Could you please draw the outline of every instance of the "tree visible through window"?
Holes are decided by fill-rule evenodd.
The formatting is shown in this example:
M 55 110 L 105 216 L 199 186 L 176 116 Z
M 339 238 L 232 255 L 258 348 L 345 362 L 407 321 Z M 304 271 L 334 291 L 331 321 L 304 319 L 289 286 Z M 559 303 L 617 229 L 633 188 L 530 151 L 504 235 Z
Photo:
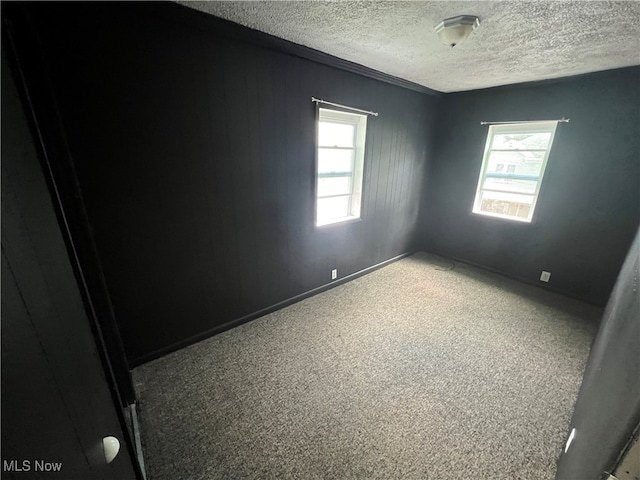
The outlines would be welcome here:
M 492 125 L 489 129 L 482 166 L 473 209 L 474 213 L 527 222 L 531 221 L 540 190 L 542 180 L 555 133 L 557 121 L 516 124 Z

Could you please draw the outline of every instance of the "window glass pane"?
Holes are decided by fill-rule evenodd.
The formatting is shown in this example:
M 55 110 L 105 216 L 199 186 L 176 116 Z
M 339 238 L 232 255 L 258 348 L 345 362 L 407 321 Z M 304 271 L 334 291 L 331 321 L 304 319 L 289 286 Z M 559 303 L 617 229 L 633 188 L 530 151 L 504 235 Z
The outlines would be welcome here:
M 333 123 L 323 121 L 319 121 L 319 146 L 342 147 L 354 147 L 354 138 L 355 126 L 351 124 Z
M 489 129 L 478 187 L 473 206 L 473 213 L 482 213 L 525 221 L 531 220 L 542 178 L 556 128 L 557 122 L 537 122 L 533 124 L 510 124 L 491 126 Z
M 318 178 L 318 197 L 322 197 L 334 195 L 348 194 L 351 193 L 351 177 L 331 177 L 327 178 Z
M 534 194 L 537 186 L 537 181 L 509 179 L 505 178 L 498 178 L 486 177 L 482 188 L 487 189 L 498 190 L 506 192 L 523 193 Z
M 537 133 L 508 133 L 495 135 L 491 149 L 527 150 L 530 149 L 547 149 L 551 136 L 551 132 L 539 132 Z
M 333 149 L 319 148 L 318 151 L 318 173 L 346 172 L 350 172 L 352 163 L 353 150 L 337 150 Z
M 483 191 L 481 194 L 480 211 L 489 213 L 506 215 L 523 218 L 528 218 L 530 213 L 534 198 L 533 196 L 510 193 L 494 192 L 489 192 Z
M 342 218 L 348 216 L 349 196 L 345 196 L 343 197 L 339 197 L 321 198 L 317 199 L 317 220 L 318 224 L 328 223 L 331 220 Z
M 492 151 L 490 153 L 487 168 L 487 174 L 504 172 L 504 173 L 512 173 L 518 175 L 526 175 L 538 177 L 542 168 L 545 152 L 534 152 L 528 151 L 514 152 Z M 504 166 L 506 164 L 506 172 Z

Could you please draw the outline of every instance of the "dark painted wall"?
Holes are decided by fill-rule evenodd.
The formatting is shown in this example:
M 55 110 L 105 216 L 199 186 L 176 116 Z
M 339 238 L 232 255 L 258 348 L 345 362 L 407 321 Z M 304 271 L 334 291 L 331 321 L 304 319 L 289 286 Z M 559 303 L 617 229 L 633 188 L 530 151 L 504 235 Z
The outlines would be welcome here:
M 640 421 L 640 357 L 638 353 L 638 341 L 640 337 L 640 292 L 639 288 L 640 244 L 640 229 L 628 254 L 606 308 L 599 332 L 593 344 L 570 427 L 577 430 L 568 452 L 561 456 L 558 466 L 557 480 L 587 479 L 598 480 L 605 471 L 612 472 L 615 468 L 618 457 L 629 440 Z
M 175 344 L 239 318 L 330 282 L 330 270 L 337 267 L 340 278 L 414 249 L 421 191 L 437 98 L 289 55 L 217 35 L 215 22 L 196 12 L 172 18 L 176 5 L 76 5 L 36 6 L 32 11 L 59 108 L 129 361 L 135 364 Z M 315 116 L 311 96 L 380 112 L 380 116 L 369 118 L 365 158 L 363 222 L 314 229 Z
M 444 100 L 438 128 L 438 138 L 421 214 L 425 247 L 438 253 L 483 266 L 522 280 L 536 283 L 599 305 L 605 304 L 640 221 L 640 68 L 631 68 L 535 85 L 514 86 L 447 95 Z M 471 214 L 488 128 L 480 125 L 480 121 L 500 121 L 554 119 L 568 116 L 571 122 L 559 124 L 532 224 L 519 223 Z M 542 270 L 552 272 L 548 286 L 538 281 Z

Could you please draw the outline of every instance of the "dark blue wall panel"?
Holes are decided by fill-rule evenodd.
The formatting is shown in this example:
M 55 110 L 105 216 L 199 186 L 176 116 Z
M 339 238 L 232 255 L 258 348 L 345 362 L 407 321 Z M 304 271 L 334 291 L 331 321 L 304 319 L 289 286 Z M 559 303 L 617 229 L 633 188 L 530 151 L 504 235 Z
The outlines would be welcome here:
M 32 13 L 57 101 L 128 358 L 133 365 L 223 325 L 330 282 L 333 267 L 343 277 L 415 249 L 421 190 L 438 98 L 220 34 L 216 19 L 175 5 L 75 5 L 35 6 Z M 311 96 L 379 112 L 381 116 L 368 118 L 362 222 L 314 228 L 315 109 Z
M 599 305 L 606 303 L 640 220 L 640 68 L 629 68 L 558 81 L 451 94 L 444 97 L 437 134 L 436 152 L 430 165 L 431 175 L 427 183 L 422 212 L 423 242 L 428 249 L 571 295 Z M 556 119 L 570 117 L 570 123 L 559 123 L 533 221 L 529 224 L 471 214 L 488 129 L 480 121 L 504 121 Z M 551 271 L 550 284 L 542 284 L 539 279 L 542 270 Z

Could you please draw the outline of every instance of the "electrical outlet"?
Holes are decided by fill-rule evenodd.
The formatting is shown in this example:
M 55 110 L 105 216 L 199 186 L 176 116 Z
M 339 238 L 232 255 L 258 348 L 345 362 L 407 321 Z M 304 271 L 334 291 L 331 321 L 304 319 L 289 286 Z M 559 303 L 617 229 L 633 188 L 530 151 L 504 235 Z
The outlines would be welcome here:
M 546 271 L 542 271 L 540 278 L 541 281 L 545 282 L 549 282 L 550 277 L 551 273 Z
M 333 269 L 331 272 L 331 279 L 333 280 L 337 279 L 337 269 Z

